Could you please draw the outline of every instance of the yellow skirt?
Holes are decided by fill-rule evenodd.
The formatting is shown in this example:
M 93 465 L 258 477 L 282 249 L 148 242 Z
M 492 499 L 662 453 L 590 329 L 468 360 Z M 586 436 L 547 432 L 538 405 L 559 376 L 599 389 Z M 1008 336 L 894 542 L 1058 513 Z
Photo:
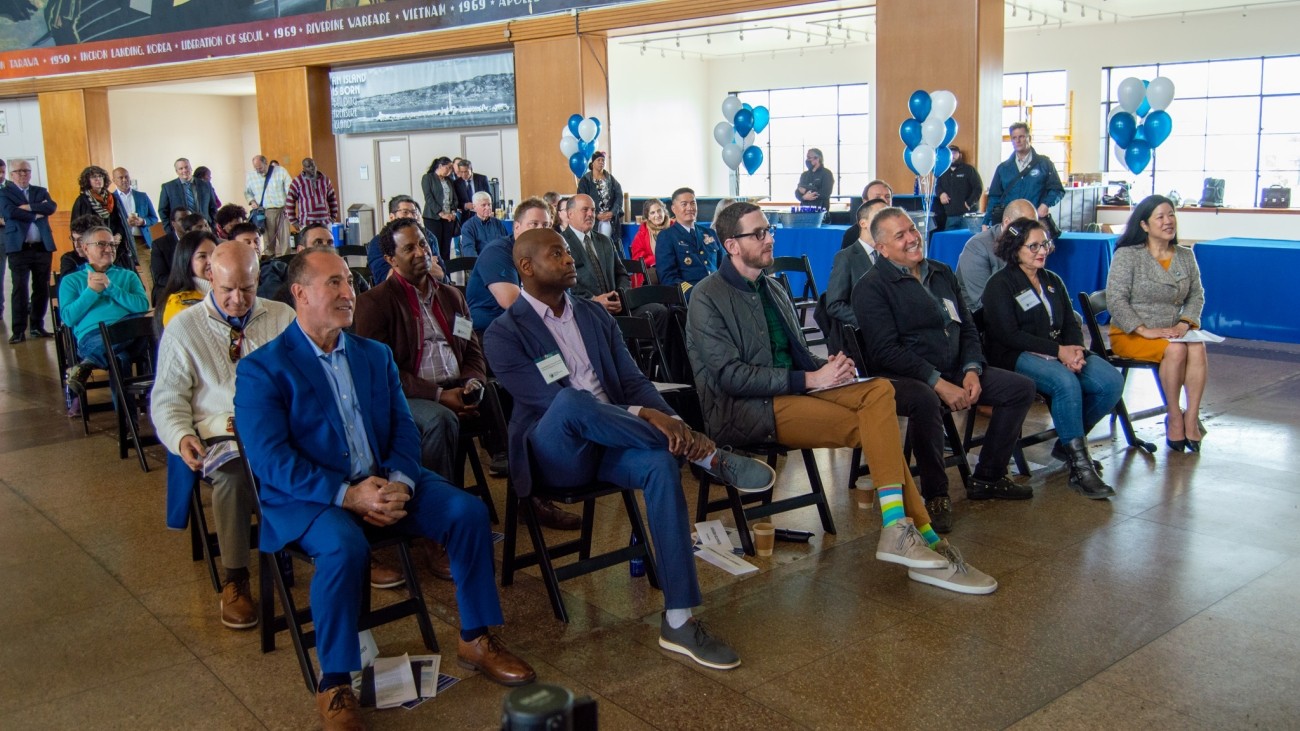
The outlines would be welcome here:
M 1112 325 L 1109 332 L 1111 347 L 1115 355 L 1120 357 L 1158 363 L 1162 362 L 1164 353 L 1169 343 L 1167 339 L 1148 339 L 1134 333 L 1126 333 Z

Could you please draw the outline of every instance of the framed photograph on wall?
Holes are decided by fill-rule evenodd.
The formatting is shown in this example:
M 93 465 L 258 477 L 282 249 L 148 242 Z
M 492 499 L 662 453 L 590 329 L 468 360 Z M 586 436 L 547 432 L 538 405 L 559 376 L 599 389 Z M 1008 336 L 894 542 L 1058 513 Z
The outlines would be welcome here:
M 414 130 L 512 125 L 516 123 L 513 53 L 506 52 L 379 66 L 330 71 L 332 129 L 335 134 L 410 131 Z

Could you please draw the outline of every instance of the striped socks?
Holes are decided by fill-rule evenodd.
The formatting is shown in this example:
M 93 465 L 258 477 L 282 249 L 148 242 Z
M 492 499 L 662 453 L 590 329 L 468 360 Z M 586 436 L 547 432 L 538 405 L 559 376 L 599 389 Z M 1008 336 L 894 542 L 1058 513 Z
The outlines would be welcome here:
M 877 495 L 879 499 L 883 518 L 883 527 L 887 528 L 893 525 L 905 517 L 901 484 L 884 486 L 876 486 Z
M 927 523 L 919 528 L 919 532 L 926 542 L 928 547 L 932 548 L 939 543 L 940 538 L 936 532 L 932 528 L 931 524 Z

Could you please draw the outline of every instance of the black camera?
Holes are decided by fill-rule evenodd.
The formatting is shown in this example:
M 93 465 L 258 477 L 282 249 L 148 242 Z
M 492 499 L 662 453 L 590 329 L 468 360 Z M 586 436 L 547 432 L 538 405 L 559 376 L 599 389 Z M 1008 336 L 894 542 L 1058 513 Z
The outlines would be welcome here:
M 597 731 L 597 703 L 589 697 L 576 698 L 571 691 L 556 685 L 535 683 L 510 692 L 504 702 L 501 725 L 502 731 Z

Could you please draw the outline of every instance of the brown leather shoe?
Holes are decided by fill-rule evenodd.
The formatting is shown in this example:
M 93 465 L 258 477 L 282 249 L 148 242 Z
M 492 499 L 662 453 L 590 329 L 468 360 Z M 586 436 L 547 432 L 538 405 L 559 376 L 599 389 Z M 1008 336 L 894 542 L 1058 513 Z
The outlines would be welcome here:
M 536 673 L 526 662 L 511 653 L 504 645 L 498 637 L 489 632 L 471 641 L 459 640 L 457 653 L 459 666 L 469 669 L 477 670 L 493 681 L 506 686 L 520 686 L 533 682 L 536 678 Z
M 366 727 L 362 719 L 359 702 L 352 690 L 351 686 L 346 684 L 328 688 L 316 694 L 316 700 L 325 731 L 365 731 Z
M 256 626 L 258 622 L 257 606 L 251 595 L 249 581 L 246 579 L 241 581 L 228 581 L 223 585 L 220 599 L 221 621 L 226 627 L 234 629 L 248 629 Z
M 370 568 L 370 583 L 373 588 L 380 589 L 392 589 L 402 586 L 405 582 L 405 576 L 398 570 L 385 565 L 372 556 Z
M 434 541 L 427 540 L 421 541 L 426 559 L 431 571 L 435 577 L 448 581 L 453 581 L 449 556 L 442 545 Z
M 537 497 L 532 497 L 534 509 L 542 526 L 560 530 L 579 530 L 582 524 L 581 517 L 562 509 L 549 500 Z

